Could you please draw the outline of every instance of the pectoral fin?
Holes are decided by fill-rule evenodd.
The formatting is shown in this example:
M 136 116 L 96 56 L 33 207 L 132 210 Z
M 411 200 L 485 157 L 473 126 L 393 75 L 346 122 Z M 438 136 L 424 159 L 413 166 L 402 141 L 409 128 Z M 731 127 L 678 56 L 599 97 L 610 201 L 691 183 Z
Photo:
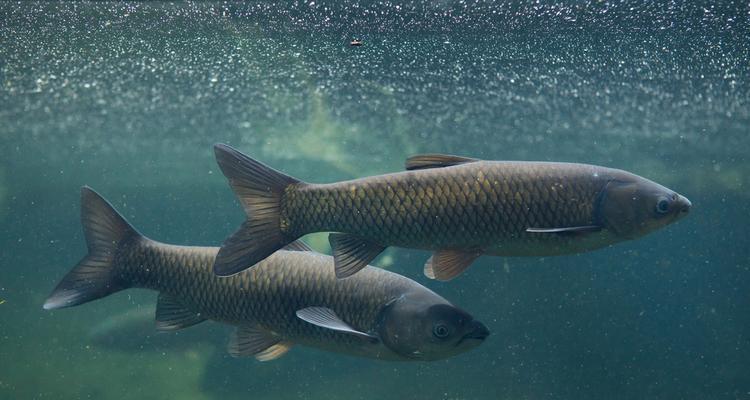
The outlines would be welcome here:
M 334 259 L 336 277 L 340 279 L 348 277 L 354 274 L 363 268 L 386 248 L 384 246 L 352 234 L 336 233 L 329 234 L 329 241 L 331 245 Z
M 378 339 L 375 336 L 356 330 L 344 321 L 331 309 L 324 307 L 307 307 L 296 312 L 297 317 L 314 325 L 333 330 L 352 334 L 369 339 Z
M 527 228 L 525 232 L 534 233 L 550 234 L 567 235 L 579 235 L 601 231 L 602 227 L 597 225 L 589 225 L 585 226 L 570 227 L 558 228 Z
M 426 263 L 424 267 L 424 273 L 428 278 L 443 281 L 447 281 L 451 280 L 465 271 L 482 253 L 481 251 L 443 250 L 438 250 L 433 255 Z
M 162 331 L 172 331 L 186 328 L 206 320 L 200 314 L 187 309 L 176 298 L 164 293 L 160 293 L 157 300 L 156 315 L 156 329 Z
M 413 156 L 407 159 L 405 165 L 405 170 L 412 170 L 436 168 L 441 168 L 479 161 L 478 159 L 451 155 L 439 154 L 422 154 Z
M 228 351 L 233 357 L 243 357 L 254 356 L 260 361 L 269 361 L 280 357 L 286 353 L 292 346 L 292 342 L 283 341 L 269 332 L 259 328 L 251 327 L 238 327 L 229 338 Z

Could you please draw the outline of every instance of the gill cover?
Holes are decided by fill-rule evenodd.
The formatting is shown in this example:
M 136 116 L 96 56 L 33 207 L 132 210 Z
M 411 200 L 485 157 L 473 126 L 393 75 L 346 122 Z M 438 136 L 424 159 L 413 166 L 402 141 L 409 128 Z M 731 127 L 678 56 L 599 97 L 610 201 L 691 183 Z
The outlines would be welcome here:
M 637 196 L 637 185 L 633 182 L 625 182 L 617 180 L 611 180 L 605 186 L 599 200 L 599 213 L 598 218 L 604 226 L 619 234 L 626 234 L 625 229 L 629 225 L 629 222 L 635 221 L 635 211 L 634 202 L 638 201 Z

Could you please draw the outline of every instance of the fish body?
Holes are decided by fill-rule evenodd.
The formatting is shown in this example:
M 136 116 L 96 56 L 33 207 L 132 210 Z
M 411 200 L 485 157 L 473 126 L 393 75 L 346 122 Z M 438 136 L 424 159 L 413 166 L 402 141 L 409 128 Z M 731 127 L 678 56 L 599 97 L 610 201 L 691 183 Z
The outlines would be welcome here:
M 415 282 L 396 274 L 372 267 L 365 270 L 361 279 L 337 281 L 331 268 L 333 261 L 330 257 L 312 252 L 280 250 L 249 271 L 226 278 L 217 277 L 210 272 L 218 248 L 177 246 L 149 241 L 137 246 L 123 262 L 120 278 L 138 287 L 152 289 L 180 300 L 181 305 L 204 318 L 236 326 L 253 325 L 269 332 L 275 332 L 286 341 L 351 354 L 390 359 L 396 356 L 380 343 L 374 347 L 360 337 L 315 326 L 297 317 L 294 312 L 310 306 L 325 305 L 356 329 L 363 332 L 374 332 L 379 310 L 388 302 L 411 290 L 420 290 Z M 368 283 L 383 282 L 376 285 Z
M 224 145 L 217 145 L 216 152 L 219 164 L 246 210 L 249 219 L 222 247 L 215 264 L 216 274 L 229 275 L 252 265 L 278 246 L 309 233 L 323 231 L 342 233 L 330 235 L 338 277 L 353 275 L 389 245 L 436 251 L 425 267 L 425 273 L 432 278 L 447 280 L 457 276 L 482 254 L 510 256 L 548 256 L 589 251 L 621 241 L 633 239 L 673 222 L 687 213 L 691 204 L 686 198 L 656 183 L 626 171 L 592 165 L 569 163 L 485 161 L 455 156 L 437 155 L 416 156 L 407 161 L 407 171 L 329 184 L 309 184 L 284 175 Z M 251 239 L 265 236 L 265 243 Z
M 618 240 L 614 235 L 596 235 L 600 240 L 578 245 L 579 239 L 569 235 L 543 235 L 527 232 L 528 228 L 592 226 L 600 222 L 596 206 L 603 188 L 609 179 L 624 172 L 583 164 L 479 161 L 451 167 L 401 172 L 330 184 L 308 184 L 288 187 L 283 198 L 281 220 L 285 235 L 296 237 L 318 231 L 353 232 L 375 242 L 394 246 L 432 250 L 448 248 L 480 248 L 491 254 L 511 256 L 564 254 L 604 246 Z
M 139 234 L 102 198 L 90 189 L 84 188 L 82 195 L 82 216 L 90 254 L 65 277 L 45 303 L 44 308 L 53 309 L 77 305 L 126 288 L 135 287 L 153 289 L 160 293 L 156 311 L 157 328 L 164 330 L 181 329 L 208 319 L 240 327 L 229 345 L 233 355 L 254 355 L 262 360 L 276 358 L 297 344 L 348 354 L 388 360 L 438 359 L 460 353 L 478 345 L 489 333 L 483 325 L 430 290 L 407 278 L 378 268 L 368 267 L 351 279 L 338 280 L 332 270 L 333 258 L 306 249 L 298 242 L 288 250 L 280 250 L 252 269 L 228 278 L 217 277 L 211 270 L 219 248 L 169 245 L 151 240 Z M 427 317 L 437 310 L 448 314 L 455 341 L 465 339 L 459 347 L 445 341 L 435 346 L 428 332 L 411 347 L 385 331 L 393 323 L 414 330 L 421 324 L 444 323 Z M 410 307 L 419 312 L 403 311 Z

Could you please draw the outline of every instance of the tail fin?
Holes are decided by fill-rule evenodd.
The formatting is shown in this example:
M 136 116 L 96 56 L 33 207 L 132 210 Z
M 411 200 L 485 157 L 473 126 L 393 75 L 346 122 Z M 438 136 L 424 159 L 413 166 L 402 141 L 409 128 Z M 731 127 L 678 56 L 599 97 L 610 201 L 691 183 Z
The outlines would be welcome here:
M 244 207 L 247 219 L 239 229 L 223 243 L 214 263 L 214 273 L 220 276 L 229 276 L 249 268 L 296 239 L 296 237 L 285 237 L 281 229 L 280 212 L 282 196 L 286 187 L 299 181 L 250 158 L 233 148 L 223 144 L 216 144 L 214 147 L 217 163 L 228 180 L 230 185 Z
M 128 243 L 141 236 L 106 200 L 89 187 L 85 186 L 81 189 L 81 220 L 88 248 L 88 253 L 62 280 L 50 295 L 42 307 L 47 310 L 75 306 L 103 297 L 127 287 L 127 283 L 118 281 L 114 263 L 116 254 L 122 245 Z

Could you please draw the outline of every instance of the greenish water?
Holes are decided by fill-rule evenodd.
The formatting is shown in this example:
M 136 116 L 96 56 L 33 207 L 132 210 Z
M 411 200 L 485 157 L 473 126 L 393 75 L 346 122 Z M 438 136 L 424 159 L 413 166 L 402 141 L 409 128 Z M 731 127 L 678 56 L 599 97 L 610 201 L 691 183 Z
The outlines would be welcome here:
M 750 8 L 746 3 L 646 2 L 495 2 L 367 3 L 306 1 L 279 5 L 267 3 L 0 3 L 0 337 L 0 398 L 195 399 L 541 399 L 619 398 L 624 399 L 750 399 L 750 242 L 748 238 L 750 150 Z M 655 180 L 688 196 L 694 204 L 691 216 L 639 240 L 581 255 L 544 258 L 483 258 L 465 275 L 450 283 L 429 282 L 420 272 L 427 253 L 391 248 L 375 262 L 423 283 L 484 321 L 493 333 L 481 347 L 451 359 L 428 363 L 387 363 L 298 348 L 273 363 L 231 358 L 224 351 L 228 329 L 209 323 L 166 337 L 153 333 L 146 322 L 156 296 L 152 292 L 132 290 L 71 309 L 44 312 L 40 307 L 53 286 L 86 252 L 79 220 L 79 187 L 86 183 L 101 192 L 142 232 L 160 241 L 217 246 L 244 218 L 214 159 L 210 145 L 224 141 L 304 181 L 325 182 L 400 170 L 407 155 L 423 152 L 444 152 L 488 159 L 575 161 L 621 168 Z M 328 251 L 325 236 L 308 240 L 319 250 Z M 361 47 L 348 46 L 354 37 L 364 40 Z

